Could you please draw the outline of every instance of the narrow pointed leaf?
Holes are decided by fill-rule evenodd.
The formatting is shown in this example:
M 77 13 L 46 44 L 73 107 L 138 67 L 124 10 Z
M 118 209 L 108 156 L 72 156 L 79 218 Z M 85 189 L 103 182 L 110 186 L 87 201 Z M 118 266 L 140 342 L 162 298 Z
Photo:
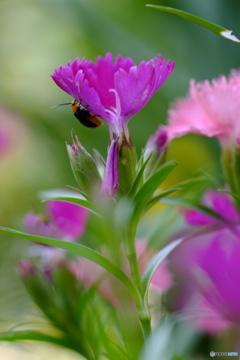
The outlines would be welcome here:
M 41 341 L 50 343 L 67 348 L 75 350 L 79 352 L 79 349 L 76 349 L 74 345 L 67 338 L 63 337 L 59 338 L 48 335 L 37 331 L 28 330 L 16 331 L 12 331 L 11 329 L 11 331 L 0 333 L 0 341 L 7 341 L 11 342 L 25 340 Z
M 133 200 L 135 208 L 134 216 L 134 222 L 136 222 L 140 216 L 146 204 L 149 200 L 153 194 L 161 184 L 167 177 L 171 172 L 177 165 L 177 161 L 171 161 L 167 163 L 166 163 L 148 179 L 142 187 L 138 192 Z
M 53 197 L 55 198 L 51 198 L 44 200 L 43 201 L 43 202 L 54 201 L 64 201 L 77 204 L 83 207 L 84 207 L 96 215 L 100 216 L 97 211 L 96 206 L 91 202 L 87 200 L 78 198 L 76 197 Z
M 240 41 L 236 36 L 232 35 L 232 31 L 228 30 L 223 27 L 206 20 L 199 17 L 190 13 L 177 9 L 169 7 L 160 6 L 151 4 L 147 4 L 146 6 L 160 11 L 171 13 L 186 19 L 203 27 L 225 38 L 235 42 L 240 43 Z
M 83 198 L 88 200 L 89 199 L 88 195 L 84 193 L 84 192 L 77 188 L 73 186 L 67 185 L 66 184 L 66 188 L 67 188 L 74 191 L 78 192 L 82 197 L 83 195 Z
M 237 194 L 233 192 L 225 190 L 226 189 L 218 189 L 217 191 L 229 194 L 233 196 L 239 203 L 240 200 L 240 196 Z
M 133 184 L 131 190 L 130 188 L 129 197 L 131 198 L 135 195 L 138 189 L 139 185 L 141 182 L 143 175 L 144 171 L 149 160 L 151 156 L 152 155 L 150 155 L 143 164 L 139 171 Z
M 199 177 L 194 177 L 183 181 L 175 185 L 181 190 L 181 194 L 185 193 L 189 194 L 188 193 L 196 188 L 198 189 L 200 188 L 204 188 L 204 189 L 210 186 L 211 186 L 212 182 L 207 178 L 203 176 L 197 176 Z
M 189 209 L 195 210 L 200 212 L 218 221 L 222 221 L 225 222 L 224 218 L 219 214 L 213 210 L 212 209 L 200 204 L 196 201 L 195 200 L 185 199 L 177 197 L 171 196 L 172 197 L 162 198 L 161 200 L 162 202 L 170 205 L 179 206 Z
M 0 232 L 10 235 L 30 240 L 45 244 L 52 246 L 58 247 L 88 259 L 93 262 L 99 265 L 120 280 L 128 289 L 137 304 L 140 305 L 141 299 L 139 292 L 129 278 L 113 263 L 95 251 L 87 247 L 77 243 L 69 242 L 55 239 L 51 238 L 32 235 L 15 230 L 2 227 L 0 227 Z
M 177 187 L 175 188 L 174 188 L 167 190 L 163 192 L 158 195 L 157 195 L 150 200 L 149 201 L 147 204 L 147 209 L 151 208 L 152 206 L 158 202 L 163 198 L 166 197 L 172 193 L 180 189 L 182 189 Z
M 142 277 L 142 282 L 144 293 L 147 294 L 148 288 L 150 284 L 152 278 L 159 266 L 165 258 L 169 255 L 172 250 L 176 248 L 183 240 L 183 238 L 182 238 L 172 242 L 159 251 L 150 261 L 147 266 Z

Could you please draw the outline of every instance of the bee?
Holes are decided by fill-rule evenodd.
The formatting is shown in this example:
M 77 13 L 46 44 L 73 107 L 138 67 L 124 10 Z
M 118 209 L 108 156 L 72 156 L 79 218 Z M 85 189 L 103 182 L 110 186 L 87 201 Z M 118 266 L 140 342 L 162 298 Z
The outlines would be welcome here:
M 75 117 L 78 119 L 81 124 L 88 128 L 94 128 L 98 127 L 102 125 L 102 122 L 98 119 L 97 115 L 92 114 L 92 113 L 87 110 L 88 106 L 88 104 L 86 107 L 82 106 L 81 102 L 78 102 L 76 99 L 72 101 L 72 102 L 60 104 L 56 106 L 53 107 L 53 108 L 66 105 L 71 105 L 71 108 Z

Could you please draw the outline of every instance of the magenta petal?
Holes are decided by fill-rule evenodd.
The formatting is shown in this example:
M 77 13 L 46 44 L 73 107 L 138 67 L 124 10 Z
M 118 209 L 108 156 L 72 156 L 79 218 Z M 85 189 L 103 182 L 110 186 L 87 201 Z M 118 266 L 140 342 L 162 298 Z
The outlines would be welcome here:
M 204 271 L 201 280 L 199 284 L 202 290 L 204 297 L 227 319 L 234 322 L 240 322 L 240 306 L 239 308 L 240 298 L 239 284 L 240 278 L 240 269 L 239 265 L 240 249 L 239 237 L 234 235 L 227 229 L 218 232 L 210 245 L 199 253 L 198 262 L 199 267 Z
M 73 239 L 77 239 L 84 233 L 86 225 L 88 214 L 88 210 L 76 204 L 71 203 L 63 201 L 49 201 L 46 206 L 49 216 L 58 229 L 68 236 Z
M 113 140 L 109 148 L 108 153 L 104 178 L 102 183 L 101 192 L 101 193 L 105 193 L 113 197 L 116 195 L 118 188 L 118 144 L 117 140 Z
M 211 200 L 212 205 L 213 209 L 226 219 L 233 222 L 239 220 L 239 215 L 237 210 L 231 202 L 230 200 L 232 196 L 225 193 L 224 193 L 213 191 L 209 191 L 206 196 Z
M 206 215 L 194 210 L 186 210 L 184 211 L 185 219 L 188 223 L 189 224 L 194 226 L 209 225 L 214 224 L 215 222 L 214 220 Z
M 9 144 L 10 141 L 9 140 L 8 135 L 3 132 L 5 131 L 1 131 L 3 129 L 0 129 L 0 157 L 1 156 L 7 148 Z
M 47 221 L 39 216 L 37 216 L 32 213 L 27 213 L 29 214 L 26 214 L 23 221 L 25 230 L 29 234 L 58 239 L 62 239 L 63 235 L 62 231 L 54 224 L 51 223 Z
M 121 115 L 126 121 L 137 112 L 143 108 L 152 96 L 165 81 L 174 69 L 174 63 L 171 61 L 166 62 L 160 55 L 158 57 L 148 62 L 142 62 L 137 66 L 132 66 L 128 72 L 121 68 L 115 75 L 115 87 L 120 99 L 121 105 Z
M 146 104 L 150 98 L 164 82 L 174 69 L 174 63 L 171 61 L 166 62 L 161 55 L 156 58 L 147 62 L 142 62 L 136 66 L 131 58 L 123 58 L 120 54 L 114 63 L 111 53 L 107 53 L 104 57 L 98 57 L 96 63 L 90 61 L 77 59 L 55 70 L 52 78 L 61 89 L 83 104 L 83 106 L 88 106 L 88 110 L 95 115 L 99 116 L 109 124 L 111 134 L 115 131 L 119 136 L 126 127 L 126 122 Z
M 100 116 L 104 119 L 108 119 L 109 115 L 105 112 L 101 102 L 100 101 L 99 95 L 95 89 L 88 84 L 90 80 L 86 78 L 86 75 L 80 67 L 82 67 L 82 63 L 84 63 L 87 61 L 82 61 L 75 59 L 73 63 L 69 63 L 67 66 L 56 69 L 52 77 L 55 82 L 59 87 L 78 101 L 84 106 L 88 106 L 88 110 L 92 113 Z

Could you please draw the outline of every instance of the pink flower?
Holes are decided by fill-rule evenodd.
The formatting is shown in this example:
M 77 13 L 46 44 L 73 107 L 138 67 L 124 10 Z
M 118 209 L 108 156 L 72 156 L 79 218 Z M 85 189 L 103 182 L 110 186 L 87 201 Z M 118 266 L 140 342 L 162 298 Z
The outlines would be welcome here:
M 65 240 L 72 241 L 76 241 L 82 235 L 85 230 L 88 214 L 88 210 L 76 204 L 71 203 L 63 201 L 50 201 L 46 204 L 46 208 L 47 216 L 45 217 L 41 216 L 37 216 L 32 213 L 27 214 L 24 219 L 24 226 L 27 232 L 31 234 L 36 235 L 55 238 Z
M 1 157 L 2 153 L 4 153 L 8 146 L 9 140 L 3 131 L 2 132 L 0 128 L 0 155 Z
M 202 204 L 211 208 L 217 213 L 227 220 L 230 224 L 232 222 L 233 224 L 239 222 L 240 216 L 237 210 L 234 206 L 230 200 L 232 196 L 225 193 L 218 192 L 214 190 L 210 190 L 205 193 L 203 197 Z M 216 223 L 216 220 L 210 217 L 195 210 L 190 210 L 188 209 L 184 211 L 186 220 L 189 224 L 194 226 L 209 225 Z
M 125 131 L 130 118 L 144 107 L 152 96 L 165 81 L 174 69 L 174 63 L 171 61 L 165 61 L 161 55 L 147 62 L 143 61 L 137 66 L 131 58 L 123 58 L 120 54 L 114 63 L 111 53 L 107 53 L 104 57 L 99 56 L 95 63 L 91 61 L 77 58 L 65 66 L 61 66 L 56 70 L 52 76 L 53 79 L 59 87 L 78 101 L 84 106 L 88 106 L 88 111 L 102 118 L 108 125 L 112 134 L 114 133 L 118 135 Z
M 170 267 L 176 275 L 175 281 L 176 285 L 174 298 L 178 299 L 174 306 L 184 314 L 189 315 L 189 319 L 200 329 L 210 333 L 216 333 L 222 331 L 233 323 L 240 323 L 240 312 L 239 308 L 240 298 L 239 284 L 240 278 L 240 269 L 239 265 L 240 249 L 239 236 L 240 238 L 240 217 L 238 212 L 230 200 L 231 196 L 211 190 L 204 194 L 203 203 L 213 209 L 223 217 L 226 221 L 225 226 L 221 225 L 216 231 L 197 237 L 191 239 L 181 244 L 172 253 L 169 257 Z M 195 211 L 191 211 L 187 210 L 186 215 L 187 222 L 192 225 L 197 226 L 209 225 L 217 222 L 216 221 Z
M 55 226 L 67 236 L 73 240 L 77 239 L 81 237 L 85 231 L 86 223 L 89 213 L 87 209 L 76 204 L 71 203 L 62 201 L 49 201 L 46 205 L 46 210 L 49 217 Z
M 188 133 L 192 133 L 205 135 L 209 137 L 216 137 L 224 145 L 239 142 L 240 136 L 240 71 L 233 70 L 228 78 L 222 76 L 209 82 L 207 80 L 201 83 L 197 83 L 193 80 L 190 81 L 190 91 L 186 98 L 180 99 L 174 103 L 169 111 L 168 124 L 165 128 L 168 134 L 169 139 L 182 136 Z
M 169 257 L 169 266 L 174 275 L 174 285 L 170 294 L 169 303 L 170 310 L 176 312 L 182 319 L 187 321 L 203 332 L 211 334 L 215 334 L 220 333 L 230 326 L 231 322 L 222 315 L 219 311 L 215 303 L 211 303 L 203 294 L 200 283 L 208 280 L 208 275 L 201 272 L 201 277 L 199 267 L 202 249 L 208 249 L 211 243 L 213 234 L 208 235 L 194 238 L 186 242 L 181 244 L 173 251 Z M 218 267 L 219 273 L 224 270 Z
M 20 150 L 26 143 L 27 131 L 21 118 L 8 109 L 0 106 L 0 158 L 1 162 L 10 155 L 11 156 L 18 155 Z
M 199 252 L 199 258 L 196 271 L 196 277 L 198 281 L 198 285 L 204 297 L 222 316 L 224 318 L 234 323 L 240 323 L 240 293 L 239 289 L 240 275 L 240 268 L 239 264 L 240 250 L 239 235 L 232 235 L 228 229 L 224 229 L 218 232 L 212 240 L 209 246 Z
M 135 167 L 134 156 L 130 155 L 127 159 L 126 153 L 131 154 L 132 145 L 128 128 L 128 122 L 132 116 L 142 109 L 174 70 L 174 63 L 171 61 L 165 61 L 161 54 L 147 62 L 143 61 L 137 66 L 131 58 L 123 58 L 120 54 L 114 63 L 111 53 L 107 53 L 104 57 L 99 56 L 95 63 L 91 61 L 76 58 L 73 62 L 69 62 L 66 66 L 61 66 L 56 70 L 52 76 L 53 79 L 60 88 L 70 95 L 85 107 L 87 106 L 88 111 L 104 120 L 108 124 L 111 141 L 106 163 L 106 169 L 102 186 L 101 192 L 108 195 L 115 196 L 118 190 L 119 182 L 119 157 L 121 153 L 125 153 L 124 163 L 131 173 Z M 120 151 L 124 146 L 126 150 Z
M 88 210 L 76 204 L 63 201 L 49 201 L 46 205 L 47 216 L 39 216 L 29 212 L 24 218 L 24 226 L 27 233 L 40 236 L 53 238 L 65 241 L 77 241 L 84 233 L 88 216 Z M 41 256 L 45 264 L 53 266 L 64 257 L 64 250 L 39 243 L 37 246 L 36 243 L 29 253 L 35 256 Z

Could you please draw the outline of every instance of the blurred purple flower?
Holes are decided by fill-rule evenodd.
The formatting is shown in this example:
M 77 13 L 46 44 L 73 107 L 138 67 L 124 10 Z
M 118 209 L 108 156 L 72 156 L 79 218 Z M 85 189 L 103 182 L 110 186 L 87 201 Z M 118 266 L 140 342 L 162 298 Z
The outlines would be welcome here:
M 102 118 L 108 125 L 111 133 L 118 135 L 127 131 L 127 124 L 130 118 L 144 107 L 152 96 L 165 81 L 174 69 L 174 62 L 170 61 L 165 61 L 161 55 L 147 62 L 143 61 L 137 66 L 131 58 L 124 58 L 120 54 L 114 63 L 111 53 L 107 53 L 104 57 L 98 56 L 96 63 L 88 60 L 82 60 L 78 58 L 64 66 L 58 67 L 52 76 L 53 79 L 59 87 L 78 101 L 84 106 L 88 106 L 88 110 L 92 113 Z
M 53 238 L 65 241 L 77 241 L 82 235 L 84 233 L 88 216 L 88 210 L 76 204 L 63 201 L 49 201 L 46 206 L 47 216 L 38 216 L 32 213 L 28 213 L 24 218 L 24 228 L 27 233 L 40 236 Z M 44 263 L 49 265 L 52 261 L 52 266 L 64 257 L 64 250 L 40 243 L 31 248 L 30 254 L 36 256 L 41 256 Z
M 62 201 L 49 201 L 46 205 L 46 210 L 49 217 L 55 225 L 60 231 L 71 239 L 75 240 L 82 236 L 85 231 L 86 223 L 89 213 L 87 209 L 76 204 L 71 203 Z
M 222 216 L 227 222 L 216 231 L 200 236 L 191 239 L 181 244 L 172 253 L 169 257 L 170 267 L 175 274 L 175 281 L 176 285 L 174 298 L 178 300 L 172 306 L 186 315 L 190 315 L 192 322 L 201 329 L 210 333 L 215 333 L 220 332 L 233 323 L 240 323 L 240 293 L 239 289 L 240 273 L 239 261 L 240 253 L 240 217 L 238 212 L 230 200 L 230 195 L 210 190 L 204 196 L 203 203 L 209 206 Z M 217 222 L 212 219 L 195 211 L 186 211 L 186 219 L 189 224 L 196 226 L 209 225 Z
M 225 193 L 218 192 L 213 190 L 210 190 L 205 193 L 203 197 L 202 204 L 209 207 L 228 221 L 234 223 L 240 221 L 240 215 L 230 200 L 232 196 Z M 195 210 L 190 210 L 186 209 L 188 210 L 184 210 L 185 214 L 185 218 L 188 223 L 193 226 L 210 225 L 216 223 L 216 220 L 210 217 Z
M 9 142 L 9 140 L 5 133 L 0 129 L 0 156 L 4 153 L 8 146 Z
M 239 241 L 240 233 L 240 225 L 238 228 L 239 234 L 237 235 L 232 234 L 228 229 L 225 229 L 218 231 L 207 248 L 202 249 L 199 253 L 199 257 L 196 272 L 196 277 L 198 281 L 198 285 L 204 297 L 225 319 L 240 324 L 240 291 L 239 287 L 240 279 L 240 268 L 239 264 L 240 252 L 240 245 Z
M 35 271 L 33 264 L 28 260 L 22 260 L 18 262 L 18 270 L 21 277 L 26 277 L 34 275 Z

